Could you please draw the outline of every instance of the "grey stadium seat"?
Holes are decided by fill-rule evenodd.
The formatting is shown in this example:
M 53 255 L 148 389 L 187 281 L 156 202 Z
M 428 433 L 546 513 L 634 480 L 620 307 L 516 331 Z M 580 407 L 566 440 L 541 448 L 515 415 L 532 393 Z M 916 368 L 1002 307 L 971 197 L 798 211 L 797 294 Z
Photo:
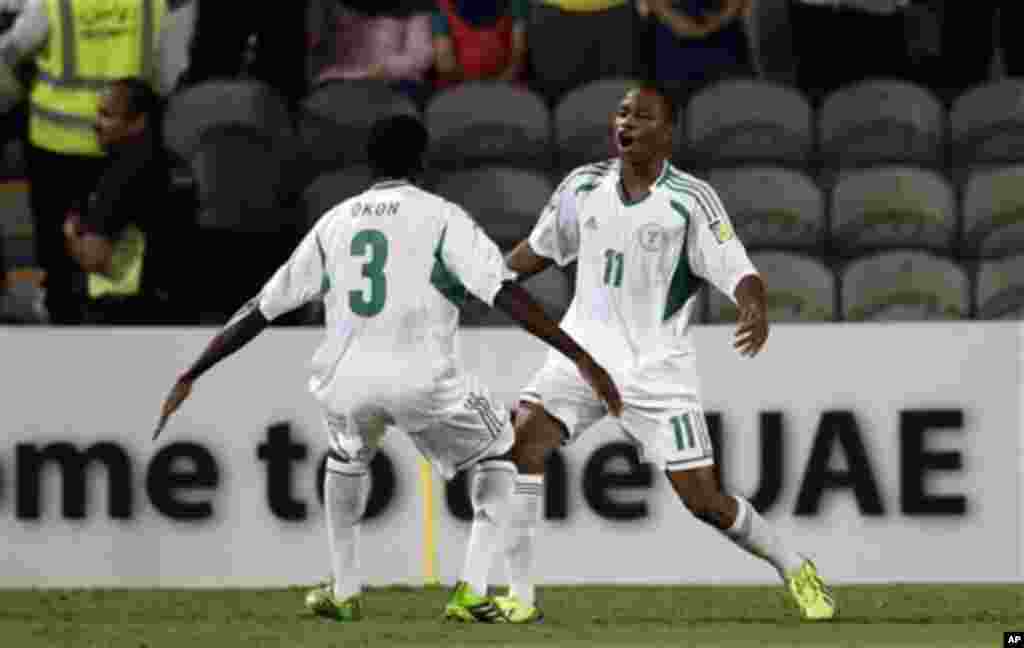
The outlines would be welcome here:
M 489 167 L 453 173 L 442 178 L 435 189 L 436 193 L 464 208 L 503 249 L 509 248 L 528 236 L 553 190 L 551 182 L 543 175 L 531 171 L 504 167 Z
M 426 109 L 426 122 L 431 135 L 428 155 L 431 165 L 448 169 L 461 169 L 492 164 L 504 164 L 542 169 L 549 169 L 551 161 L 551 118 L 547 107 L 541 99 L 528 90 L 509 84 L 494 82 L 471 82 L 454 86 L 433 97 Z
M 419 115 L 419 111 L 410 99 L 392 90 L 384 83 L 356 81 L 334 81 L 316 88 L 304 101 L 299 122 L 299 134 L 304 152 L 308 155 L 315 172 L 324 172 L 367 162 L 366 146 L 371 127 L 378 119 L 395 115 Z
M 303 200 L 309 225 L 311 226 L 333 207 L 350 198 L 366 190 L 371 185 L 371 171 L 367 165 L 358 165 L 318 176 L 303 192 Z
M 209 82 L 190 88 L 171 99 L 165 120 L 165 142 L 170 150 L 189 164 L 197 183 L 200 200 L 199 225 L 209 228 L 259 232 L 275 231 L 280 223 L 279 201 L 287 190 L 290 162 L 294 158 L 295 138 L 285 105 L 279 96 L 264 84 L 252 82 Z
M 1024 165 L 1009 167 L 972 173 L 963 193 L 964 243 L 964 253 L 987 257 L 1024 252 Z
M 986 261 L 980 264 L 975 292 L 975 314 L 980 319 L 1024 319 L 1024 255 L 1018 255 L 996 260 Z
M 925 166 L 939 166 L 944 158 L 945 112 L 939 101 L 930 91 L 910 83 L 897 81 L 865 81 L 833 92 L 823 103 L 818 120 L 818 137 L 821 155 L 825 164 L 834 167 L 862 166 L 886 163 L 904 163 Z
M 946 252 L 951 248 L 956 229 L 956 205 L 954 192 L 941 176 L 933 172 L 909 167 L 885 167 L 852 172 L 842 177 L 832 192 L 831 201 L 832 237 L 837 247 L 847 253 L 889 247 L 920 247 Z
M 558 320 L 565 314 L 571 299 L 571 287 L 566 273 L 559 267 L 552 267 L 530 278 L 523 284 L 525 289 L 540 302 L 549 316 Z M 519 326 L 516 322 L 500 310 L 477 304 L 470 308 L 464 310 L 462 320 L 464 324 L 471 326 Z
M 956 99 L 951 110 L 950 119 L 954 167 L 962 167 L 992 163 L 1010 163 L 1024 161 L 1024 80 L 1007 79 L 972 89 Z
M 793 249 L 822 249 L 825 233 L 825 198 L 815 183 L 803 173 L 776 167 L 744 167 L 744 168 L 712 170 L 708 180 L 718 193 L 741 241 L 749 248 L 767 247 Z
M 196 18 L 196 0 L 189 0 L 181 3 L 167 14 L 165 25 L 160 34 L 160 48 L 162 59 L 160 67 L 160 85 L 164 93 L 172 92 L 179 78 L 188 66 L 189 60 L 189 46 L 193 37 Z
M 751 260 L 765 279 L 768 292 L 767 297 L 770 321 L 795 322 L 810 322 L 833 321 L 836 317 L 837 293 L 836 280 L 833 272 L 816 259 L 802 255 L 783 252 L 762 252 L 750 254 Z M 738 312 L 734 303 L 725 295 L 713 287 L 709 287 L 709 319 L 713 322 L 736 322 Z
M 630 85 L 629 81 L 618 79 L 608 79 L 592 82 L 568 92 L 554 108 L 554 135 L 557 164 L 560 171 L 567 172 L 578 166 L 613 157 L 615 153 L 612 135 L 612 117 Z
M 963 269 L 948 259 L 920 251 L 890 251 L 859 259 L 848 265 L 841 275 L 841 296 L 843 317 L 850 321 L 942 320 L 966 318 L 969 314 L 969 280 Z
M 812 111 L 806 99 L 797 90 L 769 82 L 748 80 L 733 80 L 718 83 L 704 89 L 691 99 L 686 112 L 686 127 L 685 150 L 679 152 L 686 156 L 693 156 L 703 164 L 710 166 L 744 163 L 781 163 L 789 165 L 803 165 L 809 160 L 813 146 Z

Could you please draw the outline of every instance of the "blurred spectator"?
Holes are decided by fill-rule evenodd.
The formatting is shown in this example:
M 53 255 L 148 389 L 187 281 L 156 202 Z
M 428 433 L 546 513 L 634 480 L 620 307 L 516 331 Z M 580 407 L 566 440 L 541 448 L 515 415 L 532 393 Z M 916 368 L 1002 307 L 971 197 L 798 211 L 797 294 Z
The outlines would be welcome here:
M 814 100 L 819 100 L 832 91 L 849 84 L 869 78 L 906 79 L 910 71 L 904 11 L 910 0 L 789 0 L 794 54 L 797 60 L 796 84 Z
M 169 278 L 162 271 L 159 251 L 173 234 L 158 206 L 166 205 L 170 185 L 169 162 L 162 148 L 160 133 L 162 110 L 160 97 L 147 83 L 137 79 L 117 80 L 102 99 L 96 128 L 101 144 L 109 156 L 110 164 L 88 201 L 78 212 L 70 214 L 63 226 L 69 252 L 88 274 L 88 299 L 85 321 L 92 324 L 127 324 L 160 323 L 167 320 L 166 284 Z
M 1024 45 L 1018 31 L 1024 20 L 1024 6 L 1020 0 L 958 0 L 942 3 L 942 59 L 948 87 L 959 92 L 989 80 L 997 42 L 1000 50 L 1006 74 L 1012 77 L 1024 77 Z M 995 23 L 998 10 L 998 27 Z
M 307 16 L 310 0 L 288 0 L 284 2 L 261 1 L 240 3 L 223 0 L 194 0 L 197 4 L 195 29 L 189 51 L 189 64 L 179 80 L 179 87 L 185 87 L 216 79 L 235 79 L 246 76 L 265 82 L 279 92 L 293 110 L 297 108 L 308 87 L 307 50 Z
M 433 37 L 439 88 L 456 82 L 476 80 L 520 81 L 524 78 L 527 62 L 527 20 L 529 13 L 528 0 L 438 0 L 438 10 L 434 12 Z
M 0 36 L 0 60 L 12 68 L 25 59 L 33 56 L 37 70 L 30 94 L 28 173 L 37 262 L 46 273 L 46 305 L 55 324 L 75 323 L 80 319 L 80 300 L 75 293 L 75 266 L 65 250 L 62 228 L 66 212 L 77 201 L 83 200 L 95 186 L 105 164 L 94 128 L 100 96 L 107 82 L 119 77 L 136 76 L 155 83 L 158 78 L 160 35 L 166 12 L 165 0 L 110 0 L 101 6 L 90 0 L 68 0 L 64 2 L 26 0 L 11 29 Z
M 636 66 L 643 60 L 643 51 L 636 50 L 644 44 L 635 36 L 640 24 L 629 0 L 542 0 L 533 4 L 528 26 L 530 75 L 536 90 L 553 104 L 568 91 L 591 81 L 608 78 L 634 78 L 640 70 Z
M 667 89 L 677 94 L 677 101 L 684 102 L 689 95 L 716 81 L 732 77 L 749 77 L 755 74 L 751 48 L 743 20 L 751 8 L 752 0 L 637 0 L 637 10 L 641 16 L 653 19 L 652 50 L 649 61 L 650 77 L 656 79 Z
M 397 2 L 372 2 L 365 0 L 349 0 L 345 2 L 328 0 L 320 5 L 322 18 L 317 21 L 327 25 L 328 34 L 317 38 L 314 44 L 325 64 L 315 77 L 318 84 L 332 80 L 376 80 L 387 81 L 397 90 L 404 93 L 420 106 L 425 102 L 430 90 L 427 79 L 433 60 L 430 23 L 435 4 L 432 0 Z

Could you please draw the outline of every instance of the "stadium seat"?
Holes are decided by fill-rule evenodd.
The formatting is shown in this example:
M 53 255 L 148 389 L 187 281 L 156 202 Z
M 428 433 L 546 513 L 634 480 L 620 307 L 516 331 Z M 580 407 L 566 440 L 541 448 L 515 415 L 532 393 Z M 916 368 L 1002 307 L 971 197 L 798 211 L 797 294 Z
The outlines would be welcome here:
M 299 121 L 299 135 L 303 150 L 309 157 L 314 174 L 325 172 L 367 162 L 366 144 L 372 124 L 380 118 L 399 114 L 418 115 L 419 111 L 410 99 L 392 90 L 384 83 L 358 81 L 332 81 L 314 89 L 304 102 Z
M 997 260 L 984 261 L 979 267 L 975 292 L 975 314 L 978 319 L 1024 319 L 1024 255 L 1016 255 Z
M 435 189 L 438 194 L 464 208 L 503 249 L 509 248 L 528 236 L 553 190 L 553 186 L 546 176 L 530 171 L 505 167 L 489 167 L 453 173 L 441 179 Z
M 294 135 L 284 101 L 266 84 L 250 81 L 212 81 L 188 88 L 172 96 L 167 107 L 164 128 L 164 138 L 168 149 L 182 159 L 189 160 L 199 151 L 202 139 L 209 130 L 229 128 L 249 129 L 276 140 L 287 141 Z
M 807 256 L 783 252 L 751 253 L 751 260 L 765 279 L 768 291 L 767 297 L 770 321 L 793 322 L 810 322 L 833 321 L 836 317 L 837 292 L 835 275 L 818 260 Z M 731 299 L 710 285 L 707 289 L 709 297 L 709 321 L 714 322 L 736 322 L 738 313 L 737 308 Z
M 524 282 L 524 287 L 544 308 L 547 314 L 559 321 L 565 313 L 571 300 L 570 281 L 566 274 L 561 268 L 551 267 Z M 480 302 L 463 310 L 462 321 L 467 326 L 519 326 L 516 322 L 502 311 L 493 308 L 489 309 Z
M 955 100 L 950 115 L 953 162 L 955 168 L 968 168 L 981 164 L 1004 164 L 1024 161 L 1024 79 L 1006 79 L 1001 81 L 980 86 L 965 93 Z
M 806 99 L 796 90 L 770 82 L 749 80 L 733 80 L 718 83 L 704 89 L 692 98 L 686 112 L 686 135 L 682 150 L 676 151 L 679 157 L 692 158 L 707 166 L 724 166 L 747 163 L 759 163 L 801 166 L 809 161 L 813 146 L 812 111 Z
M 200 202 L 199 223 L 201 227 L 263 232 L 274 231 L 281 225 L 279 204 L 289 190 L 295 152 L 295 139 L 284 101 L 266 85 L 254 82 L 209 82 L 187 89 L 171 99 L 165 120 L 165 141 L 169 149 L 190 166 L 197 185 Z
M 741 168 L 713 170 L 709 175 L 709 182 L 717 191 L 740 239 L 749 248 L 769 247 L 783 249 L 804 249 L 822 251 L 825 234 L 825 199 L 817 185 L 803 173 L 776 167 L 745 167 Z
M 963 269 L 950 260 L 922 251 L 889 251 L 858 259 L 849 264 L 841 274 L 841 296 L 843 317 L 849 321 L 944 320 L 966 318 L 970 313 L 969 280 Z
M 788 0 L 759 0 L 753 3 L 752 14 L 748 19 L 746 26 L 750 41 L 754 47 L 759 75 L 764 78 L 780 82 L 791 83 L 795 81 L 795 61 L 792 43 L 792 30 L 788 7 Z
M 1024 252 L 1024 165 L 975 172 L 971 175 L 963 192 L 963 251 L 967 255 L 989 257 Z
M 885 167 L 852 172 L 845 175 L 838 182 L 831 195 L 832 240 L 836 248 L 846 254 L 888 247 L 919 247 L 945 252 L 951 249 L 956 229 L 956 204 L 953 190 L 942 177 L 933 172 L 909 167 Z
M 305 206 L 309 226 L 311 226 L 330 209 L 344 201 L 366 190 L 371 185 L 371 172 L 369 167 L 365 165 L 358 165 L 319 176 L 307 187 L 303 194 L 303 201 Z
M 899 163 L 939 168 L 944 154 L 945 112 L 939 101 L 930 91 L 910 83 L 898 81 L 865 81 L 833 92 L 823 103 L 818 120 L 818 136 L 821 158 L 826 166 L 837 168 Z
M 557 166 L 561 172 L 566 173 L 578 166 L 609 158 L 615 155 L 612 133 L 612 115 L 629 87 L 629 80 L 609 79 L 592 82 L 569 92 L 559 101 L 554 110 L 554 132 Z
M 186 2 L 181 2 L 168 13 L 165 19 L 165 25 L 161 31 L 160 39 L 161 63 L 159 71 L 160 75 L 160 86 L 165 94 L 172 92 L 179 78 L 188 66 L 189 58 L 189 47 L 193 37 L 196 18 L 196 1 L 190 0 Z
M 443 91 L 431 99 L 426 109 L 426 121 L 431 138 L 428 156 L 432 166 L 453 170 L 464 169 L 492 164 L 502 164 L 547 170 L 551 165 L 551 118 L 547 107 L 541 99 L 528 90 L 509 84 L 493 82 L 471 82 L 457 85 Z

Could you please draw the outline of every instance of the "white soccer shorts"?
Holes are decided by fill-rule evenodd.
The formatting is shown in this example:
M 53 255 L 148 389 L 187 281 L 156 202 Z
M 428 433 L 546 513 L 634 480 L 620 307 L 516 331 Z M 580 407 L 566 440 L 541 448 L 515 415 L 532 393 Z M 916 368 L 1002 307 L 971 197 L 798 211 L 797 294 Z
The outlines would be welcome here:
M 443 391 L 443 395 L 425 397 L 421 394 L 405 398 L 400 395 L 365 396 L 342 412 L 326 412 L 325 416 L 331 451 L 343 461 L 368 466 L 390 427 L 397 427 L 406 432 L 424 457 L 447 479 L 485 459 L 502 455 L 512 448 L 514 433 L 506 407 L 492 397 L 488 389 L 473 377 L 464 375 L 461 388 Z
M 713 448 L 702 408 L 696 398 L 683 395 L 665 396 L 663 389 L 646 388 L 641 381 L 617 381 L 623 397 L 623 413 L 618 422 L 626 437 L 638 447 L 641 459 L 667 471 L 687 470 L 714 465 Z M 608 414 L 593 390 L 574 369 L 558 363 L 547 363 L 521 393 L 521 400 L 543 406 L 546 411 L 565 426 L 565 444 L 571 444 L 593 425 Z

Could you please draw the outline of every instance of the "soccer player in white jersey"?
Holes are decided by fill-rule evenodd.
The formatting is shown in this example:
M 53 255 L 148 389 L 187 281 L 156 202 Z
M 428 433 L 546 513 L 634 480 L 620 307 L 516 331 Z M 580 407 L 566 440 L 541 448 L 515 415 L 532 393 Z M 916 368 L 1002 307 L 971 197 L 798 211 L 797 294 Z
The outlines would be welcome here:
M 699 290 L 706 281 L 736 300 L 740 314 L 734 347 L 745 356 L 757 355 L 768 335 L 764 284 L 735 234 L 716 192 L 707 184 L 670 165 L 675 115 L 673 101 L 651 84 L 640 84 L 625 95 L 613 119 L 618 158 L 577 168 L 558 187 L 529 237 L 510 252 L 506 265 L 525 279 L 554 263 L 562 266 L 578 260 L 574 299 L 561 326 L 609 370 L 622 391 L 625 406 L 619 421 L 625 435 L 639 446 L 643 459 L 663 469 L 684 506 L 745 550 L 773 564 L 807 620 L 832 618 L 836 607 L 812 563 L 786 547 L 771 527 L 744 498 L 723 493 L 713 470 L 712 448 L 701 406 L 694 348 L 688 328 Z M 539 617 L 531 574 L 536 530 L 540 520 L 545 455 L 554 445 L 570 442 L 607 413 L 568 363 L 551 353 L 547 361 L 524 390 L 515 413 L 516 446 L 511 453 L 520 470 L 513 525 L 505 554 L 511 583 L 509 596 L 496 599 L 514 622 L 532 622 Z
M 323 215 L 258 295 L 238 312 L 176 383 L 165 401 L 155 437 L 189 394 L 193 383 L 207 370 L 254 338 L 275 318 L 319 298 L 326 308 L 326 335 L 314 358 L 309 388 L 323 409 L 330 443 L 325 480 L 325 504 L 334 586 L 311 591 L 305 603 L 314 613 L 346 622 L 361 618 L 361 575 L 359 569 L 359 525 L 371 489 L 368 466 L 389 425 L 403 429 L 440 474 L 449 479 L 458 471 L 471 469 L 471 499 L 475 514 L 462 573 L 445 613 L 447 618 L 471 622 L 505 622 L 504 615 L 487 596 L 487 571 L 500 544 L 516 477 L 515 467 L 504 455 L 513 443 L 513 430 L 507 411 L 477 380 L 461 371 L 455 350 L 460 304 L 468 292 L 509 314 L 526 329 L 565 354 L 613 411 L 621 409 L 621 398 L 609 375 L 550 319 L 513 279 L 498 248 L 461 208 L 413 185 L 409 180 L 419 170 L 427 141 L 427 132 L 416 118 L 401 116 L 379 121 L 372 129 L 368 151 L 376 182 L 365 192 L 341 203 Z

